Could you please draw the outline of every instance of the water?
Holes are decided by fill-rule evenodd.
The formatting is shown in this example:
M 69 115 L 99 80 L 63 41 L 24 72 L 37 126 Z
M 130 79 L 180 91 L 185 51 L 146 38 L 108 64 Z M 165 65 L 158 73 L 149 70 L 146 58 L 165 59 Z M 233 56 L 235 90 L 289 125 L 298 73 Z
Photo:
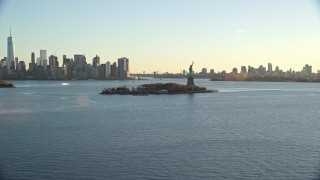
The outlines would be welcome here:
M 131 96 L 121 95 L 107 96 L 98 94 L 102 88 L 125 85 L 129 87 L 144 83 L 156 82 L 152 79 L 143 81 L 71 81 L 67 82 L 57 81 L 15 81 L 17 89 L 0 89 L 0 179 L 151 179 L 314 179 L 320 174 L 320 123 L 319 118 L 320 84 L 312 83 L 221 82 L 211 82 L 207 80 L 195 80 L 198 85 L 220 90 L 220 92 L 211 94 Z M 171 82 L 186 83 L 185 80 L 166 79 L 158 82 Z

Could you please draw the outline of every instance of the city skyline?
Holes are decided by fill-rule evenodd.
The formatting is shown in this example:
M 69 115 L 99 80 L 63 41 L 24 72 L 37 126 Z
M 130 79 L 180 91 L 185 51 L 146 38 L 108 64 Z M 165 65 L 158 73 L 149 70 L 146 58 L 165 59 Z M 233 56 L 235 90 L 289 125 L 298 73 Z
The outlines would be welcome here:
M 63 55 L 86 54 L 90 59 L 97 54 L 101 57 L 101 64 L 114 61 L 119 57 L 125 56 L 132 59 L 131 72 L 136 73 L 157 71 L 164 72 L 178 72 L 187 68 L 191 61 L 196 61 L 194 70 L 199 71 L 203 68 L 213 69 L 217 72 L 248 64 L 254 66 L 265 65 L 270 62 L 277 65 L 282 69 L 292 69 L 298 71 L 306 64 L 313 64 L 313 73 L 320 69 L 320 54 L 317 49 L 320 45 L 318 5 L 316 1 L 291 1 L 285 0 L 279 1 L 257 2 L 248 0 L 240 2 L 230 0 L 225 2 L 209 1 L 172 1 L 150 2 L 142 0 L 134 2 L 126 1 L 114 2 L 108 1 L 79 2 L 71 1 L 45 2 L 35 0 L 26 2 L 14 1 L 2 1 L 0 23 L 0 52 L 1 58 L 7 56 L 6 40 L 9 35 L 10 26 L 12 26 L 12 35 L 15 39 L 15 55 L 20 61 L 31 62 L 30 53 L 37 52 L 41 49 L 47 50 L 47 55 L 56 55 L 60 60 Z M 51 9 L 56 9 L 60 13 L 49 13 Z M 36 57 L 41 56 L 36 53 Z
M 49 61 L 49 66 L 52 67 L 52 64 L 57 64 L 53 67 L 59 67 L 59 63 L 58 59 L 59 59 L 56 55 L 56 53 L 48 58 L 47 50 L 43 49 L 40 49 L 40 57 L 37 57 L 37 62 L 35 62 L 35 53 L 31 51 L 31 59 L 29 63 L 29 68 L 26 67 L 25 61 L 21 61 L 24 65 L 26 70 L 33 70 L 36 66 L 45 67 L 47 66 Z M 7 70 L 13 69 L 18 70 L 18 63 L 20 62 L 14 54 L 14 39 L 11 33 L 11 27 L 10 29 L 10 34 L 7 40 L 7 56 L 3 60 L 6 58 L 7 66 Z M 120 64 L 119 60 L 127 66 L 121 65 L 122 69 L 127 73 L 125 75 L 118 72 L 116 76 L 122 79 L 126 79 L 123 77 L 129 77 L 129 60 L 123 56 L 122 58 L 118 58 L 118 63 Z M 304 68 L 303 66 L 301 70 L 302 71 L 290 68 L 286 70 L 287 69 L 282 69 L 278 66 L 275 67 L 275 72 L 277 68 L 279 71 L 286 72 L 304 72 L 306 67 L 310 64 L 306 64 Z M 100 65 L 100 58 L 97 54 L 93 57 L 92 64 L 89 61 L 87 65 L 91 65 L 96 68 Z M 104 65 L 105 72 L 108 77 L 111 73 L 111 67 L 110 61 L 103 63 L 102 61 L 101 65 Z M 214 69 L 210 68 L 210 74 L 212 74 L 211 72 L 220 73 L 229 72 L 226 68 L 220 71 L 215 71 Z M 273 72 L 272 63 L 268 62 L 268 67 L 267 72 Z M 169 73 L 168 71 L 164 72 L 160 72 L 158 70 L 151 72 L 147 72 L 148 73 L 165 74 Z M 179 73 L 185 74 L 185 68 L 180 72 L 170 72 L 170 74 L 181 74 Z M 320 70 L 316 70 L 312 71 L 312 67 L 311 65 L 310 74 L 315 73 L 320 74 Z M 66 54 L 62 56 L 63 61 L 62 68 L 65 64 L 66 66 L 65 61 L 67 58 Z M 255 67 L 249 64 L 247 65 L 241 66 L 241 73 L 243 68 L 248 66 L 249 69 Z M 77 56 L 82 58 L 82 57 L 86 58 L 84 53 L 83 55 L 78 54 L 74 54 L 75 60 Z M 208 67 L 203 67 L 199 73 L 201 74 L 205 69 L 207 72 Z M 236 68 L 236 72 L 238 68 L 235 65 L 230 72 L 232 73 L 233 73 Z M 131 73 L 133 74 L 144 74 L 146 73 L 145 71 L 141 72 Z M 260 64 L 258 68 L 264 68 L 264 64 Z M 9 67 L 8 64 L 13 64 Z M 67 60 L 73 60 L 72 58 Z

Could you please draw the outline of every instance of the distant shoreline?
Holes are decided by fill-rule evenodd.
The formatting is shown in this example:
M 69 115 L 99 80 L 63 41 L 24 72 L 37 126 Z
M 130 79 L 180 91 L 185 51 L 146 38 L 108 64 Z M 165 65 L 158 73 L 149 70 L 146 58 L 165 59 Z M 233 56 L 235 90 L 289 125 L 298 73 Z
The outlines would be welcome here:
M 320 83 L 320 79 L 318 80 L 209 80 L 211 81 L 220 82 L 218 81 L 223 82 L 281 82 L 296 83 Z
M 278 82 L 305 83 L 320 83 L 320 79 L 308 79 L 304 78 L 290 79 L 248 79 L 241 80 L 237 79 L 230 79 L 204 78 L 194 78 L 196 79 L 200 79 L 218 82 Z M 77 79 L 71 80 L 53 79 L 11 79 L 8 81 L 71 81 L 69 82 L 76 81 L 125 81 L 144 81 L 149 80 L 151 79 L 127 79 L 123 80 L 117 79 Z M 183 79 L 181 78 L 175 78 L 169 77 L 171 78 L 152 78 L 151 80 L 155 80 L 174 79 Z M 0 85 L 4 83 L 2 82 L 5 80 L 0 80 Z M 6 84 L 8 84 L 7 81 Z
M 54 79 L 11 79 L 8 81 L 142 81 L 147 79 L 127 79 L 123 80 L 117 79 L 81 79 L 77 80 L 79 79 L 70 80 Z

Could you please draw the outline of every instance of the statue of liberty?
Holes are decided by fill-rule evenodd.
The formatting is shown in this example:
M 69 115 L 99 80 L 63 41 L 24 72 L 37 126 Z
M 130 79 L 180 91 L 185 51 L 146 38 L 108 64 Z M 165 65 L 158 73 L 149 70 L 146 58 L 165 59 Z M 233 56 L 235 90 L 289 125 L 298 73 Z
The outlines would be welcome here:
M 189 73 L 188 77 L 187 86 L 189 90 L 193 90 L 195 88 L 194 79 L 193 74 L 194 76 L 193 71 L 193 67 L 194 61 L 189 67 Z
M 190 65 L 189 70 L 189 77 L 193 77 L 193 66 L 194 62 Z

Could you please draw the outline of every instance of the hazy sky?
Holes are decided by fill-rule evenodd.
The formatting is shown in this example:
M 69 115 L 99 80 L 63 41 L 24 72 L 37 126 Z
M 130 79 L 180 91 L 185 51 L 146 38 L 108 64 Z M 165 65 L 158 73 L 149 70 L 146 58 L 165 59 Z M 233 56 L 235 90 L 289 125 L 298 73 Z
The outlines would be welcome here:
M 63 53 L 72 58 L 74 54 L 86 54 L 88 64 L 92 63 L 92 59 L 97 53 L 101 58 L 101 64 L 108 60 L 112 62 L 123 56 L 130 58 L 131 72 L 150 72 L 158 70 L 160 72 L 179 72 L 195 61 L 195 71 L 199 71 L 204 67 L 218 71 L 225 70 L 230 71 L 234 67 L 240 68 L 241 65 L 266 66 L 268 62 L 278 65 L 285 70 L 289 69 L 300 70 L 306 64 L 313 64 L 313 71 L 320 70 L 320 19 L 319 6 L 315 0 L 112 0 L 9 0 L 5 1 L 0 0 L 0 57 L 6 56 L 6 43 L 10 27 L 15 41 L 16 57 L 29 63 L 31 52 L 35 52 L 38 57 L 40 49 L 48 49 L 48 55 L 56 54 L 61 64 Z

